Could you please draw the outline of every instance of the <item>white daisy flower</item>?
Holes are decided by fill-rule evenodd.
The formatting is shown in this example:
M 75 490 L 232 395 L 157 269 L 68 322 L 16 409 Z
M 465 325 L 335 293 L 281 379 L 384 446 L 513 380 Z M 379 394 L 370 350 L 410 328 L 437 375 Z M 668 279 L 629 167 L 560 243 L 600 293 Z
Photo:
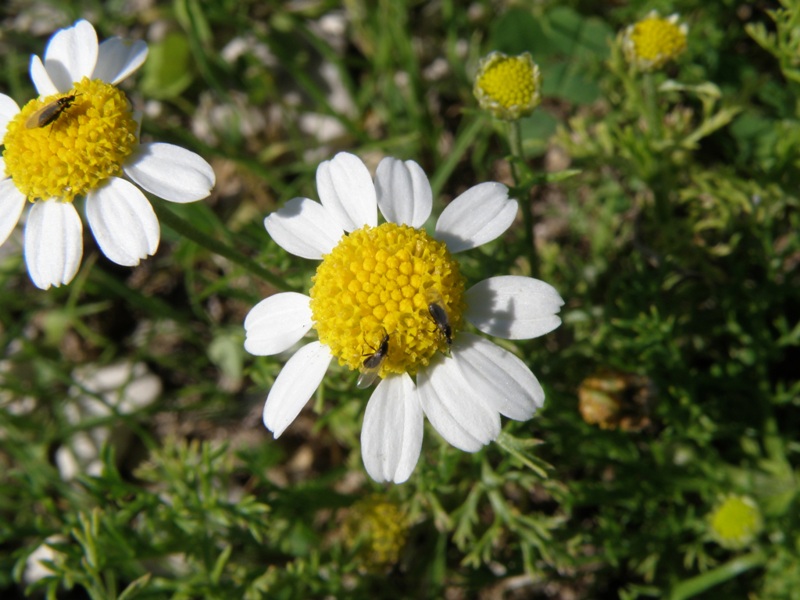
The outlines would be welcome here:
M 146 196 L 123 175 L 146 191 L 172 202 L 187 203 L 207 197 L 216 180 L 211 166 L 197 154 L 167 143 L 139 143 L 139 124 L 126 95 L 115 86 L 139 68 L 147 57 L 147 45 L 141 41 L 128 42 L 114 36 L 99 44 L 92 24 L 82 20 L 55 33 L 48 43 L 43 61 L 37 56 L 31 56 L 30 76 L 40 96 L 21 108 L 9 97 L 0 93 L 0 138 L 4 147 L 0 170 L 0 243 L 4 243 L 17 224 L 28 201 L 31 205 L 24 231 L 24 253 L 29 275 L 36 286 L 43 289 L 69 283 L 77 272 L 83 252 L 82 223 L 73 202 L 78 197 L 86 196 L 86 219 L 102 252 L 114 263 L 132 267 L 157 250 L 160 237 L 159 222 Z
M 465 291 L 465 283 L 451 252 L 462 252 L 493 240 L 505 232 L 516 216 L 518 206 L 502 184 L 490 182 L 469 189 L 444 208 L 432 237 L 421 228 L 431 213 L 432 190 L 425 174 L 416 162 L 386 158 L 378 165 L 374 184 L 365 165 L 355 155 L 340 153 L 317 169 L 317 186 L 321 203 L 297 197 L 264 220 L 267 231 L 280 246 L 299 257 L 321 260 L 309 296 L 291 292 L 275 294 L 258 303 L 245 318 L 246 350 L 255 355 L 272 355 L 288 350 L 314 326 L 320 339 L 303 346 L 288 360 L 268 394 L 263 413 L 264 425 L 278 438 L 294 420 L 319 385 L 332 359 L 360 372 L 359 386 L 366 387 L 376 375 L 382 378 L 367 404 L 361 436 L 363 461 L 370 476 L 377 481 L 403 482 L 411 476 L 421 452 L 424 414 L 445 440 L 463 451 L 475 452 L 499 436 L 501 414 L 515 420 L 528 420 L 544 402 L 544 391 L 530 369 L 512 353 L 481 337 L 462 330 L 467 321 L 486 334 L 509 339 L 529 339 L 553 331 L 561 322 L 557 315 L 563 302 L 557 291 L 547 283 L 528 277 L 506 276 L 488 278 Z M 378 208 L 387 221 L 378 226 Z

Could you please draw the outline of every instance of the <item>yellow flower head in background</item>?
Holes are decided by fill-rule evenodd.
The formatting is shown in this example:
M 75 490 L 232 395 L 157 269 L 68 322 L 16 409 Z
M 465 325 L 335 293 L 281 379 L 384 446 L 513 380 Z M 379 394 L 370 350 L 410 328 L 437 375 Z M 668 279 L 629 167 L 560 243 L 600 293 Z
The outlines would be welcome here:
M 398 562 L 401 551 L 405 544 L 408 531 L 407 517 L 397 505 L 381 494 L 373 494 L 360 500 L 353 505 L 344 524 L 345 541 L 350 549 L 355 551 L 363 570 L 369 572 L 379 572 L 390 567 Z
M 709 516 L 710 532 L 713 539 L 723 547 L 730 549 L 739 549 L 752 542 L 761 530 L 763 525 L 761 513 L 755 502 L 747 496 L 730 495 L 724 498 Z
M 533 62 L 530 54 L 526 52 L 517 56 L 508 56 L 499 52 L 492 52 L 480 61 L 473 89 L 474 94 L 481 108 L 490 112 L 496 117 L 508 120 L 514 120 L 528 115 L 541 103 L 541 75 L 538 65 Z
M 622 48 L 628 62 L 634 65 L 641 71 L 652 71 L 660 68 L 670 61 L 675 59 L 686 49 L 688 29 L 687 25 L 678 22 L 678 15 L 674 14 L 665 18 L 660 17 L 656 11 L 652 11 L 643 19 L 628 27 L 622 34 Z

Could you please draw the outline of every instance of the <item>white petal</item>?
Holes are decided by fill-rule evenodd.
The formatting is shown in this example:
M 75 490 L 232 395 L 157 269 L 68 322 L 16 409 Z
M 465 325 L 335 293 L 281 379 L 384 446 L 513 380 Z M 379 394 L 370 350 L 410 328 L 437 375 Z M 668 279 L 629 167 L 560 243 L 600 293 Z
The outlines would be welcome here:
M 328 347 L 318 342 L 313 342 L 299 349 L 286 364 L 278 376 L 267 398 L 263 413 L 264 425 L 278 438 L 297 416 L 308 401 L 320 383 L 332 358 Z
M 497 437 L 500 432 L 500 418 L 498 412 L 491 408 L 487 400 L 476 392 L 469 384 L 456 361 L 438 354 L 431 362 L 429 366 L 418 373 L 417 380 L 417 388 L 423 410 L 431 423 L 441 436 L 452 445 L 467 452 L 474 452 Z
M 474 390 L 476 395 L 485 399 L 490 406 L 504 416 L 520 421 L 529 420 L 544 403 L 544 391 L 536 378 L 524 362 L 513 354 L 493 343 L 478 336 L 462 332 L 454 342 L 452 348 L 452 357 L 459 367 L 470 388 Z
M 437 222 L 435 237 L 446 244 L 451 252 L 459 252 L 476 247 L 495 239 L 504 233 L 515 219 L 518 207 L 516 200 L 509 199 L 507 187 L 497 182 L 488 182 L 474 186 L 456 198 L 444 209 Z
M 48 74 L 42 61 L 38 56 L 32 54 L 29 69 L 31 79 L 40 97 L 49 96 L 58 93 L 59 90 L 53 82 Z
M 416 228 L 421 227 L 430 215 L 432 204 L 432 190 L 426 174 L 416 162 L 410 160 L 405 162 L 391 157 L 385 157 L 379 164 L 376 173 L 375 183 L 378 205 L 383 216 L 390 222 L 409 225 Z
M 29 274 L 34 284 L 42 289 L 69 283 L 77 272 L 82 256 L 82 224 L 77 211 L 72 203 L 63 203 L 56 200 L 36 201 L 32 206 L 27 219 L 24 235 L 24 253 Z
M 365 412 L 361 435 L 362 455 L 365 467 L 371 478 L 378 482 L 389 481 L 400 484 L 409 478 L 419 459 L 423 435 L 423 414 L 413 381 L 406 373 L 400 376 L 390 376 L 382 380 L 375 390 L 370 399 Z
M 345 231 L 353 231 L 365 225 L 377 226 L 377 206 L 375 188 L 366 165 L 356 156 L 348 153 L 340 152 L 332 160 L 322 162 L 317 169 L 316 178 L 317 188 L 321 203 L 337 221 Z
M 6 167 L 5 162 L 2 156 L 0 156 L 0 179 L 8 177 L 7 176 L 6 171 Z
M 311 259 L 321 259 L 323 254 L 329 253 L 338 243 L 344 233 L 342 229 L 328 211 L 318 203 L 306 198 L 295 198 L 288 201 L 282 208 L 266 217 L 264 223 L 266 229 L 272 238 L 285 250 L 299 257 Z
M 4 94 L 0 94 L 0 144 L 5 136 L 7 126 L 10 121 L 19 113 L 20 109 L 17 103 L 10 97 Z
M 98 39 L 94 28 L 87 20 L 79 20 L 71 27 L 60 30 L 51 37 L 44 55 L 44 65 L 50 79 L 57 89 L 62 92 L 70 90 L 76 82 L 80 81 L 84 77 L 91 77 L 97 62 L 98 50 Z
M 168 201 L 179 203 L 193 202 L 207 197 L 215 184 L 215 175 L 211 165 L 195 153 L 175 145 L 164 143 L 142 143 L 134 158 L 123 166 L 124 172 L 136 183 L 149 192 Z
M 12 179 L 8 178 L 0 181 L 0 245 L 2 245 L 16 226 L 19 220 L 26 203 L 26 198 L 16 187 Z
M 498 276 L 481 281 L 468 290 L 465 295 L 467 307 L 465 317 L 481 331 L 487 334 L 508 339 L 527 339 L 543 335 L 553 330 L 560 325 L 561 321 L 557 314 L 564 302 L 556 290 L 550 285 L 540 280 L 528 277 L 516 276 Z
M 140 260 L 155 253 L 159 245 L 160 229 L 158 220 L 148 200 L 138 188 L 126 180 L 114 177 L 109 179 L 104 186 L 89 193 L 86 200 L 86 209 L 87 221 L 101 250 L 111 261 L 124 266 L 137 266 Z
M 247 352 L 256 355 L 272 355 L 285 351 L 301 339 L 312 327 L 312 316 L 309 297 L 295 292 L 288 292 L 275 294 L 261 301 L 252 308 L 246 317 L 244 323 L 246 338 L 244 345 Z
M 123 80 L 137 70 L 144 62 L 148 53 L 147 44 L 141 40 L 130 41 L 117 37 L 112 37 L 101 43 L 99 47 L 97 63 L 92 78 L 116 84 Z
M 135 109 L 132 112 L 132 116 L 136 124 L 136 130 L 135 134 L 137 139 L 141 139 L 141 127 L 143 115 L 143 111 Z

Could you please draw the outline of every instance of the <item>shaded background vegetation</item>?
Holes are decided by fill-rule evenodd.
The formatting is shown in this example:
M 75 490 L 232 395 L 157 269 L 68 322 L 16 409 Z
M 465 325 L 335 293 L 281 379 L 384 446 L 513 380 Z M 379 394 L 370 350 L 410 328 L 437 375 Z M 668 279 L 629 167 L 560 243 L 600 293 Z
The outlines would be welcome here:
M 800 583 L 797 495 L 800 308 L 798 220 L 798 39 L 793 14 L 777 21 L 768 14 L 779 2 L 398 1 L 26 2 L 11 0 L 2 8 L 0 89 L 22 104 L 35 94 L 26 71 L 30 53 L 41 54 L 51 33 L 83 16 L 101 35 L 145 39 L 151 48 L 145 67 L 123 86 L 144 115 L 142 136 L 192 148 L 213 164 L 218 184 L 208 200 L 180 207 L 153 201 L 163 225 L 159 253 L 132 270 L 109 263 L 86 234 L 83 266 L 71 285 L 42 293 L 27 280 L 19 231 L 0 250 L 0 584 L 4 597 L 180 598 L 440 597 L 455 598 L 798 598 Z M 268 269 L 286 289 L 306 290 L 316 264 L 286 255 L 264 232 L 263 217 L 294 196 L 315 197 L 315 166 L 341 149 L 359 154 L 373 169 L 385 154 L 419 162 L 432 179 L 436 212 L 467 187 L 492 179 L 513 186 L 505 127 L 478 110 L 471 93 L 476 60 L 491 50 L 532 53 L 543 73 L 543 105 L 521 124 L 527 167 L 538 173 L 581 170 L 563 181 L 514 188 L 523 208 L 534 213 L 538 276 L 555 286 L 566 300 L 561 328 L 546 337 L 511 346 L 538 375 L 547 393 L 546 407 L 529 423 L 506 422 L 500 442 L 472 455 L 456 451 L 428 430 L 416 474 L 403 486 L 377 486 L 363 473 L 358 438 L 368 393 L 354 389 L 355 375 L 335 367 L 297 422 L 276 442 L 260 423 L 264 397 L 282 365 L 282 357 L 252 358 L 243 351 L 242 319 L 256 302 L 276 290 L 252 264 Z M 612 45 L 618 31 L 653 10 L 679 13 L 689 27 L 688 51 L 678 61 L 648 78 L 630 74 Z M 495 274 L 532 272 L 522 217 L 504 238 L 462 257 L 463 270 L 471 281 Z M 751 497 L 763 516 L 763 530 L 743 548 L 724 547 L 709 526 L 709 515 L 731 494 Z M 135 364 L 121 389 L 154 375 L 153 397 L 125 412 L 93 383 L 98 369 Z M 92 470 L 65 477 L 57 459 L 78 437 L 110 431 Z M 28 556 L 47 539 L 52 549 L 47 577 L 33 577 Z M 382 526 L 369 507 L 380 504 L 403 515 L 401 532 Z M 103 401 L 109 410 L 73 417 L 88 397 Z M 374 547 L 376 539 L 390 549 L 384 557 Z M 642 112 L 649 97 L 655 113 Z

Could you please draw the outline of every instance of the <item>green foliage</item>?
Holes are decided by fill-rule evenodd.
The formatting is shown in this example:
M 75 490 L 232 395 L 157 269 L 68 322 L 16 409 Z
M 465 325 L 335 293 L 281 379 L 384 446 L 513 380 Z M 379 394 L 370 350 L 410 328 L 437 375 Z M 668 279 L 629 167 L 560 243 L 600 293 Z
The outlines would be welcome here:
M 800 52 L 800 35 L 798 31 L 800 24 L 800 15 L 797 10 L 797 3 L 790 0 L 781 1 L 782 8 L 766 11 L 770 18 L 775 24 L 775 31 L 769 31 L 763 22 L 748 24 L 746 28 L 747 33 L 765 50 L 771 54 L 778 60 L 781 71 L 787 79 L 796 83 L 800 83 L 800 71 L 798 67 L 798 52 Z
M 126 91 L 137 108 L 146 108 L 142 136 L 190 147 L 214 164 L 218 186 L 209 200 L 180 206 L 152 200 L 162 227 L 160 252 L 132 270 L 108 263 L 87 235 L 82 268 L 71 285 L 41 293 L 28 282 L 17 233 L 0 249 L 0 595 L 54 598 L 438 598 L 442 597 L 711 598 L 797 598 L 800 587 L 800 486 L 798 482 L 800 365 L 800 4 L 787 0 L 772 10 L 730 0 L 633 3 L 400 1 L 175 1 L 132 13 L 126 3 L 56 2 L 52 24 L 22 3 L 12 4 L 3 26 L 0 89 L 22 104 L 34 93 L 27 76 L 29 53 L 41 54 L 46 32 L 89 14 L 102 38 L 114 35 L 147 40 L 150 57 Z M 243 350 L 242 320 L 257 302 L 278 290 L 307 291 L 316 265 L 285 253 L 264 231 L 263 218 L 293 197 L 316 198 L 315 166 L 342 149 L 361 155 L 373 169 L 383 155 L 416 160 L 431 178 L 435 214 L 463 190 L 488 179 L 508 184 L 523 214 L 502 239 L 458 257 L 470 283 L 498 274 L 533 275 L 553 284 L 565 299 L 562 327 L 542 339 L 516 343 L 496 340 L 528 363 L 546 389 L 545 407 L 528 423 L 505 420 L 497 442 L 472 455 L 453 449 L 428 427 L 418 468 L 408 483 L 387 487 L 370 482 L 361 463 L 359 436 L 368 395 L 355 388 L 355 376 L 334 364 L 306 410 L 277 441 L 260 423 L 264 399 L 287 356 L 253 358 Z M 477 59 L 493 50 L 531 53 L 543 72 L 543 104 L 532 116 L 507 126 L 479 113 L 471 93 Z M 689 27 L 687 52 L 660 72 L 638 74 L 626 63 L 616 34 L 652 9 L 679 13 Z M 396 563 L 376 571 L 354 545 L 345 523 L 359 520 L 358 501 L 381 493 L 407 516 L 405 544 Z M 83 366 L 106 367 L 120 362 L 142 364 L 162 385 L 154 403 L 126 412 L 77 376 Z M 715 541 L 708 516 L 729 493 L 754 499 L 764 527 L 747 548 L 730 550 Z M 98 441 L 97 469 L 66 477 L 58 456 L 87 439 Z M 605 422 L 584 420 L 587 397 L 621 411 Z M 71 412 L 89 398 L 109 408 L 76 421 Z M 46 555 L 46 575 L 32 576 L 36 549 Z
M 141 84 L 142 92 L 151 97 L 162 99 L 170 99 L 180 96 L 192 82 L 192 73 L 189 67 L 190 61 L 189 49 L 185 38 L 178 34 L 170 34 L 165 39 L 149 48 L 148 59 L 145 65 Z

